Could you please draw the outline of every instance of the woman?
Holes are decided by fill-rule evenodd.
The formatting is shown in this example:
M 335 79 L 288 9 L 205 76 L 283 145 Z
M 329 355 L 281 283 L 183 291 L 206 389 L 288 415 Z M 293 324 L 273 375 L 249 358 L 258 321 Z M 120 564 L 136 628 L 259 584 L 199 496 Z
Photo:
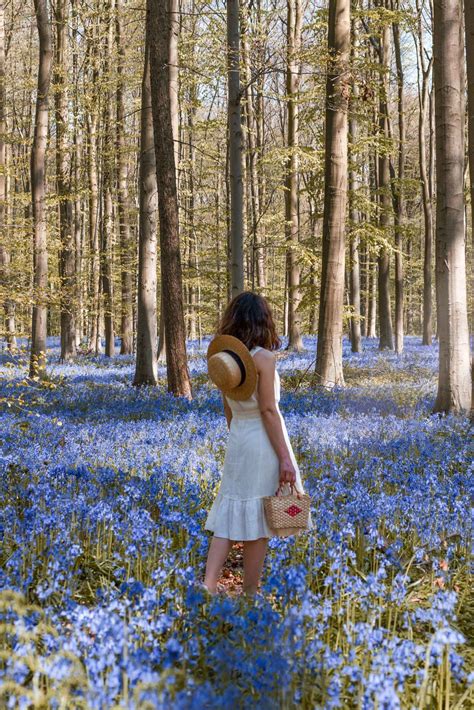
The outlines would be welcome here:
M 220 488 L 207 517 L 205 528 L 214 532 L 209 548 L 204 583 L 208 591 L 215 595 L 218 579 L 234 541 L 243 541 L 243 591 L 247 594 L 256 594 L 260 580 L 269 538 L 276 534 L 266 524 L 262 497 L 274 495 L 280 484 L 292 483 L 298 491 L 303 492 L 301 477 L 278 403 L 280 398 L 280 382 L 273 351 L 280 347 L 281 342 L 277 334 L 269 305 L 263 297 L 252 292 L 242 292 L 229 303 L 218 329 L 218 335 L 230 335 L 239 339 L 250 351 L 257 370 L 257 385 L 249 398 L 241 401 L 223 396 L 224 410 L 230 432 Z M 310 515 L 309 528 L 313 527 Z

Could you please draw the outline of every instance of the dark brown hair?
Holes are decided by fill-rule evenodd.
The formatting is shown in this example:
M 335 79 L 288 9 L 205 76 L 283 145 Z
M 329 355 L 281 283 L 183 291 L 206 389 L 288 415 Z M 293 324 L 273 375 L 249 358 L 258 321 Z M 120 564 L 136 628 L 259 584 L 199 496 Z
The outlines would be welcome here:
M 217 330 L 217 334 L 231 335 L 238 338 L 250 349 L 257 345 L 269 350 L 277 350 L 281 345 L 281 341 L 277 334 L 270 306 L 264 297 L 251 291 L 244 291 L 233 298 L 227 306 Z

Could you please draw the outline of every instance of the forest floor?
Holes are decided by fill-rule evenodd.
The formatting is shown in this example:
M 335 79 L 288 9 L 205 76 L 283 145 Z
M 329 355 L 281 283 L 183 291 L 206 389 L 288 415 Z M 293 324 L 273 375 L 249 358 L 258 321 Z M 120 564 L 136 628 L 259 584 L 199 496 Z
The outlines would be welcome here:
M 279 353 L 277 364 L 282 383 L 281 406 L 307 491 L 312 497 L 315 529 L 296 538 L 271 540 L 259 594 L 252 604 L 241 595 L 242 544 L 235 544 L 224 569 L 219 594 L 210 599 L 196 584 L 203 576 L 210 533 L 202 527 L 219 484 L 227 433 L 219 394 L 206 380 L 205 353 L 208 341 L 187 343 L 195 399 L 178 401 L 167 392 L 163 365 L 158 388 L 132 388 L 133 357 L 79 355 L 75 364 L 60 364 L 57 338 L 49 340 L 48 381 L 40 385 L 27 379 L 27 353 L 0 353 L 1 448 L 0 453 L 0 527 L 3 537 L 0 567 L 0 647 L 12 653 L 0 659 L 0 680 L 22 708 L 41 700 L 56 708 L 66 696 L 70 707 L 170 708 L 274 707 L 467 708 L 474 699 L 474 595 L 470 576 L 474 482 L 468 418 L 431 415 L 437 380 L 437 346 L 421 347 L 419 338 L 407 336 L 404 353 L 379 352 L 376 340 L 364 339 L 362 354 L 352 354 L 344 341 L 344 387 L 327 392 L 314 381 L 315 337 L 305 337 L 303 353 Z

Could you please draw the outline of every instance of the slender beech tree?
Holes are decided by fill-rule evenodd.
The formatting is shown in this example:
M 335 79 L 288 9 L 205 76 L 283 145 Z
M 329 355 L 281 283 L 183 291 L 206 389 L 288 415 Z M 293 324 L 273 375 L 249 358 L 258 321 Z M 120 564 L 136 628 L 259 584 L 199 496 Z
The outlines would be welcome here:
M 139 238 L 137 340 L 136 368 L 135 372 L 134 385 L 157 385 L 157 306 L 156 283 L 157 255 L 157 193 L 156 168 L 151 101 L 149 53 L 149 40 L 147 35 L 145 45 L 145 56 L 142 86 L 141 109 L 141 133 L 139 179 Z
M 467 65 L 468 114 L 468 150 L 470 181 L 471 207 L 473 218 L 472 222 L 474 226 L 474 3 L 467 1 L 464 3 L 465 19 L 466 53 Z M 474 235 L 474 228 L 472 234 Z
M 31 377 L 43 378 L 46 374 L 47 301 L 48 273 L 46 200 L 46 152 L 48 136 L 49 94 L 51 80 L 53 56 L 51 25 L 47 0 L 34 0 L 34 4 L 39 41 L 39 59 L 34 135 L 31 155 L 31 187 L 33 222 L 33 299 L 30 365 L 29 372 Z
M 198 307 L 198 270 L 197 239 L 195 223 L 195 198 L 196 194 L 194 177 L 196 168 L 195 151 L 194 140 L 195 142 L 194 123 L 196 111 L 197 100 L 195 83 L 193 81 L 189 93 L 189 106 L 187 110 L 187 114 L 188 134 L 187 138 L 188 158 L 188 185 L 187 208 L 188 237 L 189 251 L 189 259 L 188 263 L 190 275 L 189 294 L 188 306 L 189 310 L 189 336 L 191 340 L 196 339 L 197 335 Z
M 76 329 L 76 348 L 80 347 L 84 331 L 85 312 L 84 314 L 82 273 L 83 269 L 83 253 L 84 249 L 83 238 L 83 201 L 80 188 L 81 182 L 81 168 L 83 160 L 82 146 L 83 142 L 83 127 L 80 122 L 79 111 L 80 100 L 78 87 L 79 69 L 79 59 L 78 55 L 80 43 L 82 39 L 79 34 L 78 0 L 71 0 L 72 14 L 72 41 L 73 45 L 72 54 L 73 88 L 72 106 L 73 114 L 73 140 L 74 150 L 72 159 L 73 163 L 72 171 L 75 196 L 73 218 L 74 226 L 75 263 L 76 313 L 75 323 Z
M 0 0 L 0 280 L 5 288 L 9 288 L 10 282 L 9 266 L 11 258 L 7 240 L 8 225 L 7 220 L 7 185 L 6 174 L 7 170 L 6 159 L 6 143 L 5 139 L 6 125 L 5 105 L 6 101 L 5 68 L 6 53 L 5 38 L 5 0 Z M 13 303 L 9 298 L 5 298 L 4 306 L 7 346 L 9 350 L 15 350 L 16 346 L 15 330 L 13 310 Z
M 55 120 L 56 126 L 56 177 L 59 208 L 60 254 L 59 258 L 60 296 L 61 359 L 65 361 L 73 359 L 76 354 L 75 303 L 76 274 L 74 233 L 73 228 L 73 211 L 71 173 L 69 167 L 68 132 L 67 45 L 67 32 L 69 13 L 69 0 L 57 0 L 54 12 L 56 31 L 54 77 Z
M 323 386 L 344 385 L 342 362 L 342 339 L 344 283 L 345 222 L 346 216 L 348 151 L 348 101 L 350 90 L 349 68 L 351 27 L 350 20 L 350 0 L 336 0 L 330 4 L 328 34 L 329 61 L 326 91 L 325 172 L 325 182 L 322 267 L 317 349 L 316 372 Z
M 258 161 L 258 134 L 256 110 L 255 111 L 256 98 L 254 94 L 254 82 L 252 76 L 250 56 L 251 6 L 247 6 L 243 12 L 243 22 L 242 41 L 245 89 L 245 112 L 247 149 L 246 153 L 247 159 L 247 170 L 249 177 L 248 183 L 250 195 L 249 203 L 250 207 L 251 239 L 251 281 L 252 289 L 258 286 L 261 291 L 265 286 L 264 257 L 261 240 L 261 212 Z
M 179 17 L 179 5 L 177 0 L 169 0 L 169 10 L 170 34 L 168 48 L 168 58 L 169 96 L 174 150 L 176 181 L 177 190 L 179 185 L 178 174 L 179 158 L 180 154 L 179 145 L 179 91 L 178 70 L 179 56 L 178 58 Z M 165 306 L 165 300 L 163 290 L 163 278 L 160 281 L 160 311 L 159 326 L 158 359 L 162 361 L 166 360 L 166 344 L 165 319 L 163 315 Z
M 104 143 L 102 153 L 102 181 L 100 235 L 100 255 L 101 277 L 104 311 L 105 341 L 105 354 L 110 357 L 115 354 L 115 340 L 113 298 L 112 245 L 112 237 L 114 225 L 113 204 L 114 159 L 113 148 L 114 144 L 113 135 L 113 103 L 112 96 L 108 95 L 103 107 Z M 115 8 L 115 0 L 109 0 L 104 7 L 105 30 L 106 40 L 104 70 L 105 76 L 110 80 L 112 68 L 112 56 L 114 37 L 113 20 Z
M 359 186 L 359 180 L 356 151 L 356 147 L 358 135 L 357 104 L 359 94 L 357 81 L 353 78 L 351 96 L 351 108 L 349 122 L 349 136 L 351 159 L 349 174 L 350 204 L 350 216 L 352 233 L 350 237 L 350 261 L 349 282 L 350 302 L 352 309 L 350 325 L 351 352 L 361 352 L 362 348 L 361 335 L 361 309 L 360 286 L 359 237 L 360 212 L 357 206 L 357 201 Z M 353 17 L 351 21 L 352 29 L 352 40 L 351 44 L 352 60 L 354 64 L 359 44 L 358 17 Z M 358 10 L 357 0 L 353 10 Z
M 266 53 L 270 30 L 265 20 L 265 14 L 262 10 L 262 0 L 256 0 L 256 10 L 255 15 L 257 30 L 259 34 L 258 45 L 258 68 L 257 76 L 253 84 L 255 91 L 255 144 L 257 156 L 257 180 L 259 213 L 257 249 L 257 283 L 262 292 L 266 290 L 268 280 L 267 276 L 265 240 L 265 223 L 263 219 L 265 213 L 266 185 L 265 172 L 263 168 L 263 162 L 265 146 L 265 104 L 264 100 L 265 80 L 265 68 L 267 61 Z
M 166 335 L 166 354 L 168 385 L 168 390 L 176 395 L 192 398 L 191 385 L 187 362 L 181 267 L 176 173 L 169 82 L 169 48 L 171 29 L 170 7 L 168 0 L 147 0 L 147 30 L 150 41 L 151 90 L 159 209 L 162 289 L 164 327 Z
M 464 59 L 464 40 L 462 28 L 462 7 L 458 0 L 434 0 L 434 33 L 433 38 L 436 138 L 436 167 L 437 189 L 436 218 L 436 261 L 437 319 L 439 342 L 439 372 L 438 389 L 434 412 L 454 412 L 469 411 L 471 404 L 471 378 L 466 286 L 465 240 L 464 167 Z
M 241 107 L 240 54 L 240 38 L 239 0 L 227 0 L 227 62 L 228 84 L 228 138 L 229 150 L 228 163 L 230 190 L 230 227 L 229 244 L 231 293 L 232 297 L 243 291 L 244 285 L 243 249 L 244 231 L 244 189 L 242 169 L 243 141 Z
M 465 17 L 466 51 L 467 65 L 468 110 L 468 150 L 471 204 L 471 237 L 474 246 L 474 6 L 472 2 L 467 1 L 464 3 Z M 472 416 L 474 405 L 474 358 L 471 358 L 471 365 L 472 393 L 471 404 L 471 414 Z M 471 333 L 474 327 L 474 314 L 471 313 Z
M 299 140 L 298 121 L 298 98 L 302 16 L 301 11 L 301 0 L 287 0 L 287 56 L 286 79 L 287 109 L 287 145 L 289 154 L 287 160 L 285 194 L 285 223 L 286 239 L 288 246 L 287 260 L 288 278 L 288 349 L 300 351 L 304 348 L 301 336 L 301 316 L 298 310 L 301 300 L 300 275 L 300 259 L 297 249 L 299 238 L 298 164 L 298 144 Z
M 89 291 L 90 311 L 90 349 L 97 355 L 101 350 L 101 340 L 99 328 L 100 316 L 100 239 L 98 214 L 99 210 L 99 190 L 97 137 L 99 121 L 98 111 L 99 95 L 99 24 L 97 16 L 93 17 L 91 30 L 86 34 L 87 42 L 87 52 L 86 56 L 90 77 L 89 98 L 86 116 L 87 126 L 87 159 L 88 181 L 88 212 L 89 246 L 91 257 L 90 284 Z
M 379 51 L 379 57 L 381 73 L 380 77 L 379 126 L 379 132 L 384 144 L 379 151 L 378 160 L 379 225 L 385 239 L 387 239 L 391 220 L 390 169 L 390 158 L 387 146 L 390 137 L 389 128 L 389 112 L 388 102 L 391 47 L 390 36 L 390 25 L 384 18 L 384 22 Z M 390 255 L 389 248 L 384 245 L 380 248 L 378 260 L 378 295 L 379 317 L 379 349 L 393 349 L 393 338 L 390 296 Z M 385 9 L 387 5 L 387 0 L 378 0 L 377 6 Z
M 427 60 L 424 38 L 423 23 L 424 1 L 416 0 L 417 18 L 417 31 L 416 40 L 419 101 L 418 128 L 418 139 L 420 175 L 423 208 L 424 230 L 423 283 L 423 306 L 422 345 L 432 345 L 432 265 L 433 223 L 433 212 L 429 170 L 427 160 L 426 135 L 430 117 L 430 100 L 429 87 L 432 68 L 432 57 Z
M 404 345 L 404 300 L 403 277 L 403 233 L 405 218 L 405 174 L 406 152 L 405 101 L 404 70 L 402 60 L 400 34 L 400 25 L 398 21 L 393 23 L 393 31 L 394 47 L 397 75 L 398 103 L 397 109 L 398 117 L 398 149 L 397 153 L 398 161 L 397 180 L 393 182 L 395 229 L 395 348 L 397 353 L 401 353 Z M 400 0 L 391 0 L 391 10 L 400 12 Z
M 116 17 L 117 79 L 116 102 L 116 135 L 117 171 L 117 188 L 121 270 L 121 354 L 131 354 L 133 350 L 133 303 L 132 294 L 133 288 L 132 251 L 130 220 L 130 203 L 128 189 L 128 175 L 125 130 L 125 114 L 124 97 L 126 76 L 124 76 L 125 66 L 125 51 L 122 37 L 123 11 L 122 0 L 116 0 Z

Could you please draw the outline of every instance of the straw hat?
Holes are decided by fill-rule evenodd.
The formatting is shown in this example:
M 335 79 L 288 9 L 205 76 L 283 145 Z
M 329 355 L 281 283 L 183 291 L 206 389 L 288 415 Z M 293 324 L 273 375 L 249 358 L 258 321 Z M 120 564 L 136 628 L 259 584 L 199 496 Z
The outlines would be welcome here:
M 210 342 L 207 352 L 208 375 L 214 383 L 228 398 L 236 400 L 246 400 L 251 396 L 255 389 L 257 381 L 257 370 L 251 353 L 242 341 L 232 335 L 218 335 Z

